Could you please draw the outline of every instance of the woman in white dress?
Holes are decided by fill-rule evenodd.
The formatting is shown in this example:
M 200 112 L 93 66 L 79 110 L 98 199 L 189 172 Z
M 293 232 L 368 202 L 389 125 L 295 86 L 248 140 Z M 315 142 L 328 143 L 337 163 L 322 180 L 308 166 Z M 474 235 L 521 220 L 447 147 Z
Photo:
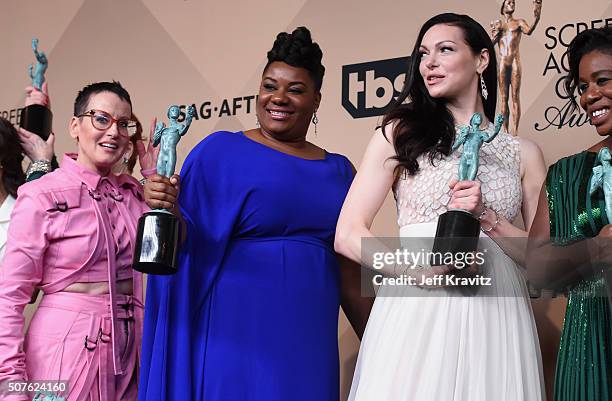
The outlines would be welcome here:
M 356 261 L 369 265 L 373 260 L 362 260 L 362 238 L 373 237 L 370 227 L 388 192 L 393 189 L 397 204 L 401 241 L 411 245 L 407 237 L 434 237 L 438 215 L 452 208 L 467 210 L 481 220 L 481 241 L 489 244 L 485 264 L 477 269 L 478 274 L 492 279 L 492 286 L 472 287 L 470 297 L 462 296 L 464 290 L 451 286 L 411 287 L 407 293 L 397 293 L 398 288 L 380 287 L 362 342 L 349 399 L 359 401 L 536 401 L 545 399 L 539 343 L 522 268 L 524 253 L 519 241 L 505 241 L 509 238 L 525 238 L 528 233 L 512 224 L 520 211 L 528 231 L 535 213 L 540 187 L 547 172 L 541 152 L 536 144 L 503 131 L 490 143 L 485 143 L 480 150 L 480 165 L 476 181 L 456 181 L 461 151 L 450 154 L 457 126 L 467 125 L 475 112 L 483 114 L 481 129 L 492 129 L 496 103 L 496 61 L 493 46 L 485 30 L 469 16 L 455 14 L 442 14 L 432 18 L 422 27 L 413 51 L 404 89 L 370 142 L 341 212 L 336 233 L 336 251 Z M 449 266 L 420 270 L 426 276 L 454 273 Z M 394 269 L 382 269 L 383 274 L 395 275 Z

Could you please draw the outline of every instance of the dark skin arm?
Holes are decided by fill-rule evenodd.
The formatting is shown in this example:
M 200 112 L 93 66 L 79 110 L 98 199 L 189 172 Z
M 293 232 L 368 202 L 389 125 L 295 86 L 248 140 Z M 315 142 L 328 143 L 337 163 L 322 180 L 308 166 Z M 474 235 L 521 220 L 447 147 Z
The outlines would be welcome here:
M 357 336 L 361 341 L 375 297 L 373 295 L 374 293 L 370 279 L 364 279 L 364 283 L 367 283 L 368 287 L 363 290 L 368 293 L 362 295 L 361 282 L 361 274 L 369 274 L 355 262 L 339 254 L 337 256 L 340 268 L 340 274 L 341 284 L 340 288 L 341 298 L 341 306 L 351 325 Z M 367 296 L 370 292 L 372 296 Z
M 152 209 L 166 209 L 176 216 L 181 220 L 181 237 L 183 241 L 186 237 L 186 227 L 178 206 L 178 197 L 180 189 L 180 176 L 176 174 L 169 178 L 158 174 L 155 174 L 148 177 L 143 187 L 145 200 L 146 204 Z
M 177 206 L 180 183 L 180 179 L 179 175 L 175 174 L 170 178 L 162 176 L 157 173 L 148 177 L 144 185 L 144 189 L 145 201 L 150 208 L 154 209 L 158 209 L 162 208 L 167 209 L 179 217 L 179 211 Z
M 361 340 L 375 299 L 375 294 L 371 278 L 372 273 L 368 269 L 364 269 L 357 263 L 337 253 L 340 268 L 341 284 L 341 306 L 346 316 L 359 339 Z M 367 275 L 364 279 L 364 286 L 362 295 L 361 280 L 361 274 Z M 353 177 L 356 173 L 356 169 L 351 162 Z
M 607 254 L 611 253 L 609 244 L 612 237 L 612 225 L 605 225 L 596 237 L 583 240 L 564 246 L 553 246 L 550 241 L 549 211 L 545 183 L 542 188 L 536 213 L 529 235 L 527 259 L 527 271 L 530 282 L 537 288 L 544 288 L 561 289 L 591 277 L 601 270 L 602 263 L 608 260 L 612 260 Z

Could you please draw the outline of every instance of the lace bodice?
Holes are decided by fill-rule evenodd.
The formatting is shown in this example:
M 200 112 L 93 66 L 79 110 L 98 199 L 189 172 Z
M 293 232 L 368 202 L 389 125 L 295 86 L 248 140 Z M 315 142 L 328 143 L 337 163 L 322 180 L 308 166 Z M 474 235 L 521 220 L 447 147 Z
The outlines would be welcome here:
M 436 221 L 438 216 L 448 210 L 446 206 L 450 200 L 451 194 L 448 184 L 452 178 L 456 178 L 462 147 L 447 158 L 439 158 L 435 160 L 435 167 L 430 163 L 427 155 L 422 155 L 418 158 L 419 170 L 415 176 L 405 176 L 398 180 L 395 190 L 395 195 L 398 214 L 398 223 L 400 227 L 410 224 Z M 510 221 L 514 220 L 520 209 L 522 198 L 520 171 L 520 157 L 519 140 L 503 131 L 490 143 L 484 143 L 480 150 L 479 168 L 477 178 L 481 183 L 484 205 L 496 211 Z

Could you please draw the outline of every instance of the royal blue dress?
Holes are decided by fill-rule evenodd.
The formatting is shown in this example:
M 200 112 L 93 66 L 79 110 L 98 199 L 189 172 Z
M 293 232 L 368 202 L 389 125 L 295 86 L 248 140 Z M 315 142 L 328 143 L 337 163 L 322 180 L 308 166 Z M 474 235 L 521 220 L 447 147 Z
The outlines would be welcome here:
M 328 153 L 324 160 L 307 160 L 280 152 L 251 140 L 242 133 L 217 132 L 207 137 L 192 150 L 184 164 L 179 202 L 188 233 L 179 258 L 179 270 L 175 276 L 148 276 L 139 393 L 139 401 L 337 401 L 339 397 L 339 369 L 337 335 L 339 303 L 339 268 L 333 246 L 337 218 L 353 177 L 351 164 L 344 156 Z

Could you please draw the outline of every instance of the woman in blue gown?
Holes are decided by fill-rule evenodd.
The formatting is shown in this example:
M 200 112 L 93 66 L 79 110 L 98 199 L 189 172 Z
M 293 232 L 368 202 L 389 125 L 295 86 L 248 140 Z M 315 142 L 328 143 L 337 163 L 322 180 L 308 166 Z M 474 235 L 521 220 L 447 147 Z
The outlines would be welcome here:
M 364 327 L 372 300 L 359 297 L 358 278 L 351 267 L 341 268 L 333 248 L 335 228 L 340 209 L 353 177 L 352 166 L 346 157 L 327 152 L 305 140 L 311 120 L 316 124 L 324 68 L 321 64 L 322 53 L 306 28 L 298 28 L 291 34 L 278 34 L 263 73 L 257 104 L 257 112 L 260 128 L 243 132 L 217 132 L 208 136 L 191 151 L 183 166 L 178 215 L 184 220 L 187 232 L 180 256 L 178 273 L 172 277 L 149 276 L 146 304 L 139 400 L 274 401 L 337 401 L 339 396 L 339 370 L 337 337 L 338 309 L 341 299 L 353 298 L 345 311 L 358 332 Z M 178 191 L 178 176 L 171 180 L 153 175 L 145 186 L 147 203 L 152 207 L 173 207 Z

